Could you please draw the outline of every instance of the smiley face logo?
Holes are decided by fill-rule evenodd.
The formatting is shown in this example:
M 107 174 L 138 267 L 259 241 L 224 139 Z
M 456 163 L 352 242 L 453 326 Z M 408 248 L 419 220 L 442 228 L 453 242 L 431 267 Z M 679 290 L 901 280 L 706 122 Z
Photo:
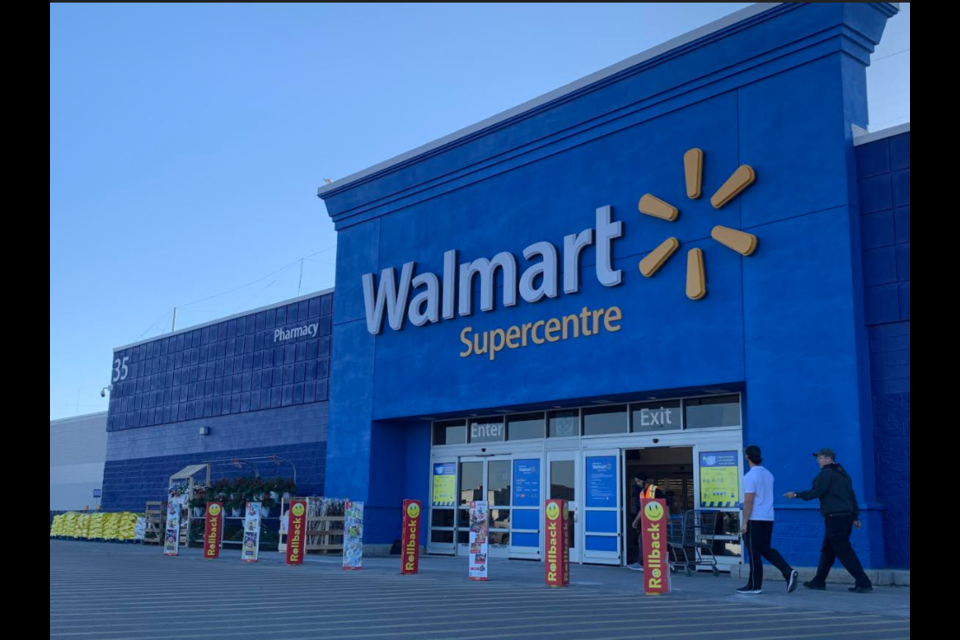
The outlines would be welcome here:
M 410 519 L 415 519 L 419 517 L 420 513 L 420 505 L 416 503 L 410 503 L 407 508 L 407 514 Z
M 292 512 L 295 517 L 302 517 L 305 512 L 305 505 L 302 503 L 295 503 L 292 508 Z
M 664 510 L 660 503 L 651 501 L 644 508 L 646 518 L 652 522 L 660 521 L 664 516 Z
M 219 516 L 221 512 L 221 508 L 219 504 L 210 504 L 209 510 L 209 514 L 214 517 Z
M 547 505 L 546 512 L 548 518 L 552 521 L 558 519 L 560 515 L 560 507 L 556 502 L 552 502 Z

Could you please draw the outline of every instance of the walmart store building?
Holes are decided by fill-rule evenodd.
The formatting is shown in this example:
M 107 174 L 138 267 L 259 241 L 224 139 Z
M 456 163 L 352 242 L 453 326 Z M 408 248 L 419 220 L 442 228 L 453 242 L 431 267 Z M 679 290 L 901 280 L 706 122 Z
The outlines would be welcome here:
M 810 452 L 830 445 L 853 477 L 865 524 L 854 543 L 867 566 L 909 567 L 910 128 L 867 135 L 866 68 L 896 4 L 759 4 L 427 146 L 321 188 L 320 195 L 338 231 L 336 293 L 297 301 L 133 348 L 163 359 L 172 372 L 202 364 L 181 357 L 180 335 L 208 358 L 202 398 L 190 399 L 190 381 L 148 413 L 112 399 L 103 504 L 125 508 L 150 497 L 121 483 L 135 469 L 238 456 L 276 452 L 299 463 L 302 491 L 365 501 L 367 546 L 384 549 L 399 537 L 402 499 L 418 498 L 427 506 L 429 552 L 464 554 L 463 507 L 474 498 L 492 502 L 493 556 L 536 559 L 542 554 L 542 501 L 553 496 L 573 501 L 576 514 L 574 561 L 618 565 L 633 560 L 628 527 L 633 515 L 629 479 L 641 473 L 666 488 L 673 509 L 716 508 L 724 513 L 719 547 L 728 566 L 742 562 L 738 539 L 744 444 L 759 443 L 782 491 L 808 487 L 817 469 Z M 797 566 L 816 566 L 822 525 L 816 503 L 779 505 L 776 543 Z M 323 327 L 284 346 L 272 342 L 277 330 L 316 323 Z M 219 345 L 234 340 L 229 365 L 219 372 Z M 195 435 L 203 424 L 211 427 L 208 439 Z

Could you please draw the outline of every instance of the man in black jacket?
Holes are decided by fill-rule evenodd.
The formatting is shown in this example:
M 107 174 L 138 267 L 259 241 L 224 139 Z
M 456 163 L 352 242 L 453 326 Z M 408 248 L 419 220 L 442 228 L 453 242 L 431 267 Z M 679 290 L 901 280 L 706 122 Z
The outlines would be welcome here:
M 849 590 L 855 593 L 868 593 L 872 591 L 872 584 L 865 572 L 850 542 L 853 528 L 861 528 L 858 502 L 852 486 L 852 480 L 842 466 L 836 463 L 836 454 L 833 450 L 825 448 L 813 454 L 822 470 L 815 479 L 812 490 L 801 492 L 789 492 L 783 495 L 789 499 L 820 500 L 821 512 L 825 521 L 825 536 L 817 573 L 813 580 L 803 584 L 809 589 L 824 590 L 830 570 L 837 558 L 855 580 L 855 586 Z

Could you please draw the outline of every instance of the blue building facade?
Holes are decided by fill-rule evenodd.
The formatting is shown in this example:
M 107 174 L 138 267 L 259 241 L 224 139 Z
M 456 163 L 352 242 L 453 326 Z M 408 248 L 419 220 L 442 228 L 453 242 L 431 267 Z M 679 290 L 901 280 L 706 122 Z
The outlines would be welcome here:
M 326 454 L 333 299 L 332 292 L 321 292 L 114 350 L 111 393 L 107 421 L 107 437 L 102 509 L 142 512 L 146 501 L 166 501 L 169 478 L 189 465 L 209 464 L 213 480 L 257 473 L 265 477 L 295 478 L 299 494 L 316 496 L 323 493 Z
M 910 562 L 910 286 L 910 127 L 901 127 L 884 133 L 877 140 L 865 135 L 856 146 L 861 219 L 866 315 L 869 334 L 875 439 L 877 458 L 877 490 L 879 499 L 886 507 L 883 531 L 888 566 L 896 568 L 910 568 Z
M 854 545 L 869 567 L 909 566 L 909 134 L 855 145 L 855 133 L 867 129 L 866 68 L 895 4 L 760 4 L 432 144 L 322 188 L 319 192 L 339 233 L 324 493 L 365 501 L 367 545 L 388 545 L 399 536 L 403 498 L 423 499 L 429 524 L 428 549 L 438 553 L 463 553 L 463 505 L 481 497 L 493 503 L 494 555 L 538 559 L 542 546 L 542 499 L 565 496 L 577 509 L 575 560 L 619 565 L 629 560 L 630 476 L 642 472 L 668 488 L 677 509 L 713 506 L 723 511 L 720 552 L 728 565 L 742 561 L 736 535 L 742 491 L 737 479 L 745 443 L 761 445 L 780 492 L 807 488 L 817 471 L 811 452 L 830 445 L 853 477 L 865 521 Z M 778 503 L 777 544 L 798 567 L 816 565 L 822 530 L 817 504 Z

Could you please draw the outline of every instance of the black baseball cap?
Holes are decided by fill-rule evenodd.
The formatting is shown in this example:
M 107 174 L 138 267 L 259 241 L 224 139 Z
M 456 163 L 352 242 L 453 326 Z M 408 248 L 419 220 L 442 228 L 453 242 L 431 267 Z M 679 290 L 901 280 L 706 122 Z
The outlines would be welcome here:
M 816 457 L 825 456 L 835 460 L 837 459 L 836 453 L 833 449 L 827 448 L 823 448 L 818 451 L 813 453 L 813 456 Z

